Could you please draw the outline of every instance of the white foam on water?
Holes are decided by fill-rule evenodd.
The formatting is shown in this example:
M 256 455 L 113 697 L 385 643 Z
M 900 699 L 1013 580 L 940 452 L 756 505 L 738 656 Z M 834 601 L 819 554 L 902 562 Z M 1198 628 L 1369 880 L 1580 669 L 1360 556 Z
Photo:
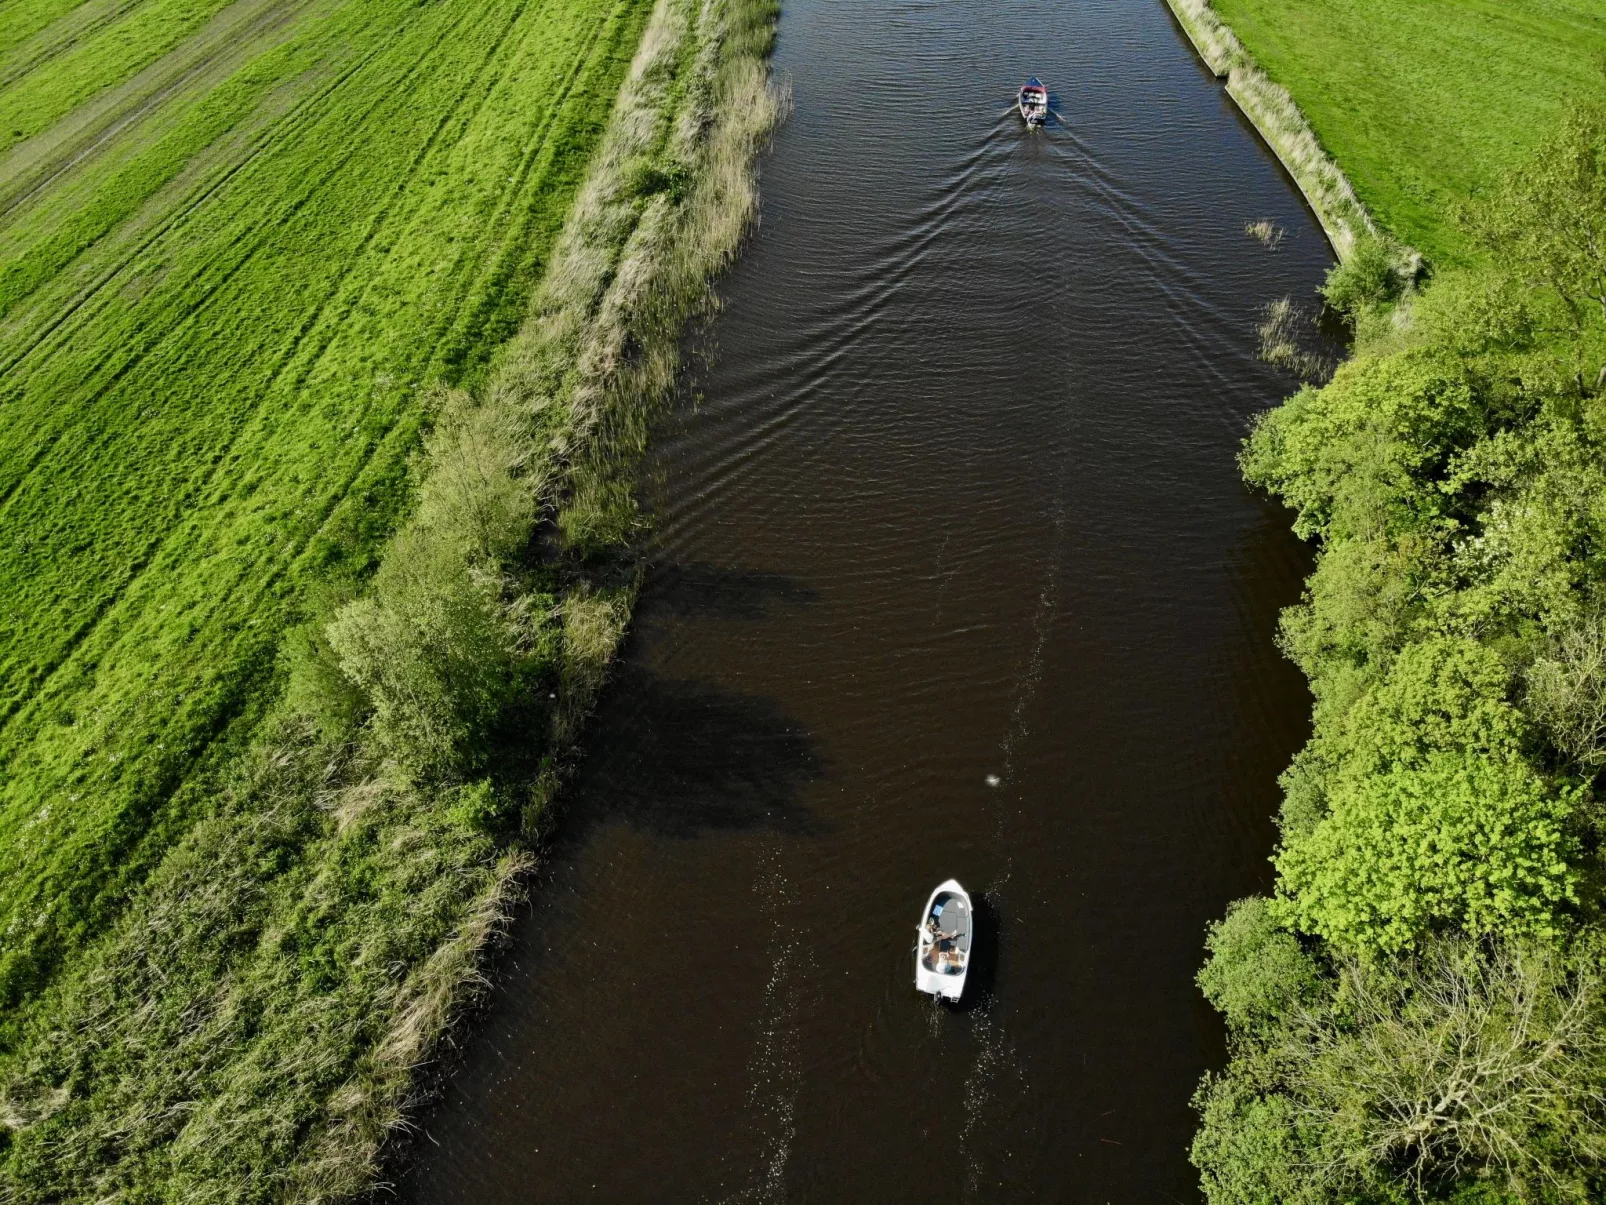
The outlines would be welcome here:
M 985 998 L 972 1014 L 974 1021 L 973 1030 L 977 1045 L 977 1052 L 965 1082 L 963 1098 L 964 1121 L 959 1138 L 959 1148 L 963 1159 L 965 1172 L 964 1192 L 966 1199 L 973 1199 L 979 1190 L 982 1172 L 980 1145 L 975 1139 L 983 1120 L 990 1093 L 989 1089 L 1002 1053 L 1002 1034 L 989 1015 L 992 1001 Z
M 999 1160 L 1012 1157 L 1012 1147 L 1023 1145 L 1027 1136 L 1018 1131 L 1022 1119 L 1012 1115 L 1010 1134 L 987 1133 L 994 1101 L 1007 1100 L 1025 1091 L 1026 1070 L 1015 1047 L 1002 1026 L 994 998 L 984 997 L 970 1014 L 976 1052 L 965 1081 L 962 1100 L 963 1122 L 958 1141 L 964 1168 L 963 1200 L 985 1200 L 998 1185 L 997 1176 L 984 1184 L 989 1169 L 984 1159 L 990 1159 L 995 1173 L 1001 1170 Z
M 786 1171 L 796 1137 L 795 1112 L 802 1079 L 799 1026 L 805 1000 L 817 988 L 819 974 L 813 946 L 800 940 L 785 921 L 796 909 L 795 890 L 781 868 L 782 851 L 775 845 L 761 859 L 754 887 L 760 909 L 769 917 L 771 969 L 763 990 L 759 1036 L 748 1065 L 748 1115 L 757 1130 L 759 1158 L 748 1185 L 726 1200 L 734 1203 L 768 1203 L 785 1201 Z

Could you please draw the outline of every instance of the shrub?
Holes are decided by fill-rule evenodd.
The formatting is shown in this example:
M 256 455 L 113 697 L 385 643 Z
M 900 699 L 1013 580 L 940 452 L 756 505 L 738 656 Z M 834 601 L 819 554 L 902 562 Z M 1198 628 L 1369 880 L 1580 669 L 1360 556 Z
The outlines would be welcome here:
M 499 790 L 494 782 L 488 778 L 458 786 L 455 799 L 447 810 L 450 817 L 469 831 L 494 836 L 504 835 L 518 815 L 517 800 L 505 791 Z
M 1399 295 L 1401 283 L 1389 249 L 1380 239 L 1371 238 L 1358 240 L 1350 257 L 1330 270 L 1320 291 L 1329 306 L 1353 322 L 1366 311 L 1394 300 Z
M 546 465 L 543 459 L 531 456 L 520 422 L 506 406 L 476 405 L 467 395 L 454 391 L 440 397 L 441 414 L 425 448 L 431 470 L 420 487 L 415 525 L 455 548 L 469 560 L 504 563 L 521 554 L 535 524 L 538 497 L 544 481 L 519 475 L 526 465 Z
M 1270 901 L 1258 896 L 1232 903 L 1224 920 L 1211 925 L 1206 943 L 1210 955 L 1197 980 L 1202 991 L 1235 1031 L 1270 1031 L 1295 1006 L 1312 1000 L 1320 991 L 1321 980 L 1314 961 L 1293 935 L 1281 928 Z
M 1391 356 L 1362 358 L 1343 365 L 1325 388 L 1305 388 L 1278 409 L 1261 416 L 1245 445 L 1240 464 L 1249 482 L 1277 493 L 1298 512 L 1294 530 L 1302 536 L 1342 537 L 1401 532 L 1434 522 L 1446 512 L 1446 495 L 1436 487 L 1455 452 L 1470 445 L 1488 429 L 1485 400 L 1453 361 L 1427 353 L 1403 353 Z
M 415 776 L 450 781 L 479 770 L 506 711 L 544 659 L 536 655 L 541 623 L 530 597 L 508 597 L 508 583 L 492 571 L 471 566 L 454 550 L 413 527 L 395 540 L 375 581 L 374 594 L 347 604 L 325 630 L 342 670 L 372 704 L 374 733 L 385 750 Z
M 331 745 L 344 744 L 355 736 L 373 708 L 368 696 L 341 668 L 339 655 L 330 644 L 323 623 L 313 622 L 291 630 L 286 635 L 282 655 L 289 676 L 285 702 L 289 710 L 308 719 L 325 742 Z
M 1574 344 L 1582 354 L 1584 333 L 1606 318 L 1606 111 L 1597 104 L 1575 104 L 1566 114 L 1560 126 L 1526 164 L 1512 175 L 1498 192 L 1474 212 L 1473 223 L 1485 246 L 1504 263 L 1514 266 L 1527 282 L 1559 299 L 1568 310 Z
M 1210 1205 L 1314 1205 L 1331 1199 L 1301 1166 L 1301 1143 L 1297 1133 L 1294 1102 L 1279 1092 L 1259 1092 L 1238 1076 L 1206 1076 L 1193 1100 L 1202 1122 L 1190 1149 L 1190 1158 L 1201 1173 L 1201 1183 Z

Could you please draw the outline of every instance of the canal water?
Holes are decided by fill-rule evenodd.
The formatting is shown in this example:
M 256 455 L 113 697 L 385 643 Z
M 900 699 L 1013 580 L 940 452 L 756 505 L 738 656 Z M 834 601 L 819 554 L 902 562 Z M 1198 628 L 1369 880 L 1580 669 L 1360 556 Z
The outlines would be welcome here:
M 1293 186 L 1194 55 L 1160 0 L 786 0 L 775 63 L 796 102 L 762 167 L 762 227 L 721 289 L 725 309 L 706 336 L 695 389 L 664 428 L 645 488 L 658 528 L 634 631 L 601 704 L 555 846 L 497 969 L 495 990 L 400 1168 L 398 1196 L 408 1202 L 1195 1202 L 1189 1098 L 1202 1071 L 1222 1060 L 1221 1028 L 1193 985 L 1206 925 L 1230 900 L 1269 886 L 1277 774 L 1304 736 L 1308 697 L 1273 645 L 1277 610 L 1296 600 L 1307 561 L 1280 511 L 1242 486 L 1233 459 L 1251 418 L 1292 388 L 1254 355 L 1258 310 L 1280 295 L 1311 299 L 1331 254 Z M 926 894 L 950 875 L 978 894 L 985 910 L 968 999 L 955 1010 L 913 991 L 911 944 Z M 1059 122 L 1029 134 L 1007 106 L 1028 74 L 1049 83 Z M 1245 236 L 1244 223 L 1268 217 L 1287 231 L 1274 253 Z

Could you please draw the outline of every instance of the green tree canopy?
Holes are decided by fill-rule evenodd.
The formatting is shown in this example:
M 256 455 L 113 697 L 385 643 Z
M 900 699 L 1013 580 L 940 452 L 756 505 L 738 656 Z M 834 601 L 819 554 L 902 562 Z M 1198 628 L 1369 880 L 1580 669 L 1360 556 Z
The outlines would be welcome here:
M 1561 926 L 1559 911 L 1576 899 L 1567 821 L 1578 801 L 1578 791 L 1549 783 L 1523 755 L 1528 723 L 1504 697 L 1508 672 L 1493 653 L 1468 638 L 1439 637 L 1402 651 L 1383 683 L 1356 704 L 1332 739 L 1328 812 L 1308 835 L 1288 838 L 1277 859 L 1280 909 L 1287 921 L 1348 951 L 1373 953 L 1406 950 L 1432 928 L 1459 927 L 1476 934 L 1555 936 Z

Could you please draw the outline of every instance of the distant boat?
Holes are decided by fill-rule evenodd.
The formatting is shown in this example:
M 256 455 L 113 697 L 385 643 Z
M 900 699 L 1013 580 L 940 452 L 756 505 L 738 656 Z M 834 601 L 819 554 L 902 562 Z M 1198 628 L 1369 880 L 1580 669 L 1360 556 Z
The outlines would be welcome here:
M 963 993 L 970 963 L 974 929 L 972 904 L 969 895 L 956 880 L 950 879 L 941 884 L 931 895 L 919 925 L 916 955 L 915 980 L 917 989 L 941 999 L 959 1000 Z
M 1048 95 L 1046 87 L 1034 76 L 1021 88 L 1018 98 L 1019 111 L 1028 127 L 1046 125 L 1048 114 Z

